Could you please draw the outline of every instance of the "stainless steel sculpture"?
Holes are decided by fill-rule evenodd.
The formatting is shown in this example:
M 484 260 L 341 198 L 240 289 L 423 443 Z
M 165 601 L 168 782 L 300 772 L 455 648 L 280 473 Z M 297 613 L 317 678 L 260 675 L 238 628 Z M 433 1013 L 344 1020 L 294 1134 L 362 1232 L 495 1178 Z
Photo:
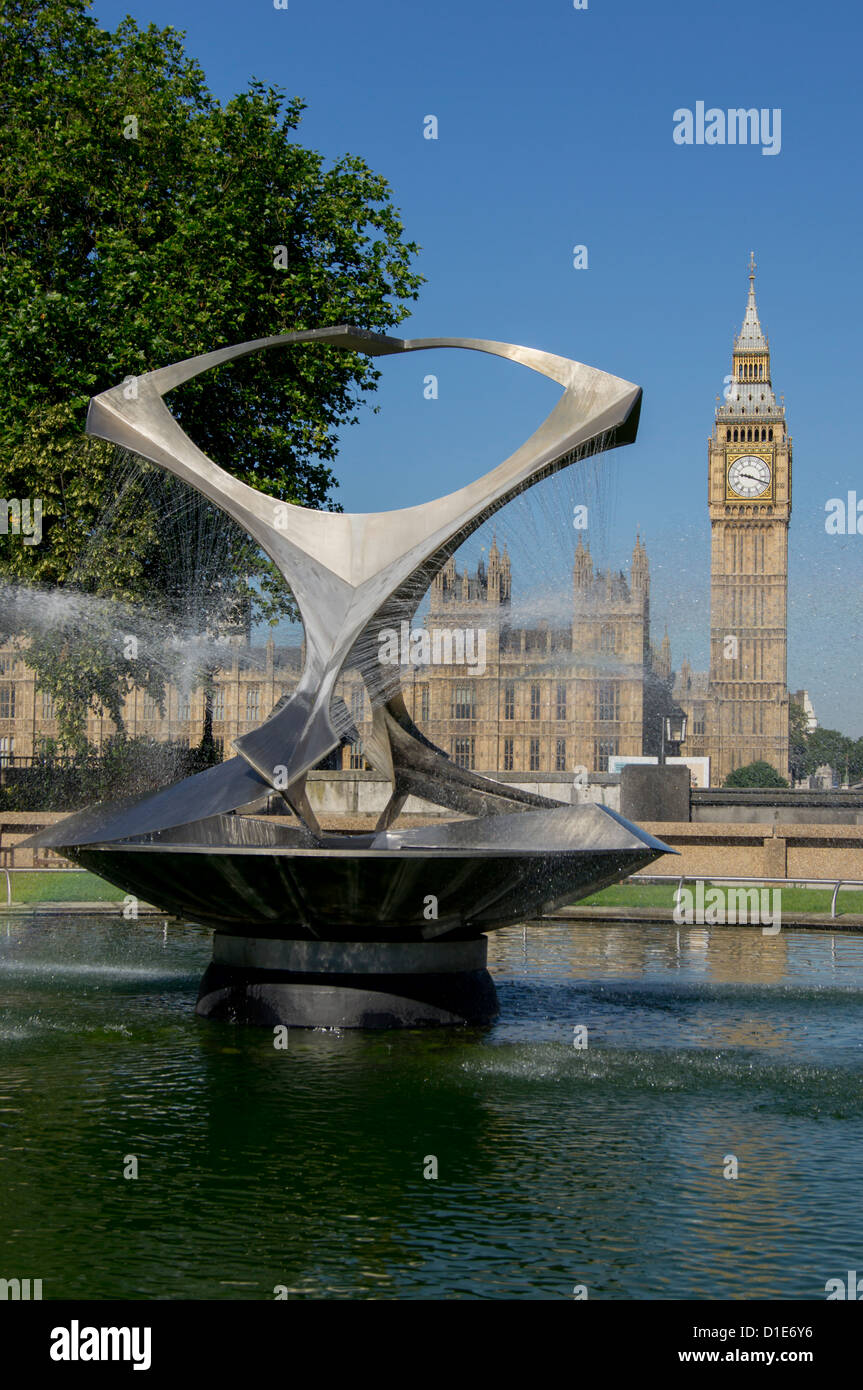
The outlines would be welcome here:
M 581 896 L 669 852 L 664 844 L 600 806 L 569 807 L 455 767 L 412 723 L 401 695 L 368 660 L 360 665 L 373 707 L 373 730 L 364 754 L 391 781 L 391 798 L 374 834 L 334 835 L 321 831 L 306 795 L 307 773 L 341 742 L 333 695 L 339 673 L 378 631 L 412 615 L 436 572 L 468 536 L 512 497 L 583 456 L 630 442 L 636 437 L 641 388 L 572 360 L 520 346 L 462 338 L 399 340 L 347 326 L 266 338 L 213 352 L 141 376 L 134 400 L 119 386 L 92 399 L 86 430 L 135 452 L 185 480 L 241 524 L 273 559 L 293 591 L 305 628 L 306 658 L 298 686 L 255 731 L 236 740 L 237 757 L 161 792 L 86 810 L 35 836 L 29 843 L 60 848 L 113 881 L 166 908 L 217 927 L 214 961 L 202 985 L 199 1013 L 264 1022 L 360 1026 L 488 1020 L 495 1011 L 494 989 L 485 969 L 485 931 L 537 913 L 545 903 Z M 163 395 L 208 369 L 258 350 L 314 342 L 375 356 L 438 348 L 463 348 L 508 358 L 557 381 L 565 389 L 556 407 L 530 439 L 490 473 L 454 493 L 408 509 L 372 514 L 325 513 L 277 501 L 237 480 L 202 454 L 164 405 Z M 389 830 L 410 793 L 480 819 L 403 832 Z M 299 827 L 281 827 L 251 814 L 276 789 L 301 821 Z M 430 895 L 438 902 L 437 917 L 427 921 L 422 907 Z

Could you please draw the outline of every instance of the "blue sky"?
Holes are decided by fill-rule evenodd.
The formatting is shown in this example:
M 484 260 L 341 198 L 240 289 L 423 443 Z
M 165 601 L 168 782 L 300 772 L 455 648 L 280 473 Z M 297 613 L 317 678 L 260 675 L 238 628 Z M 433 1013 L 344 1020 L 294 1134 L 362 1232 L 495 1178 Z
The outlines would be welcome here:
M 462 335 L 521 342 L 573 357 L 640 383 L 646 392 L 638 443 L 605 457 L 607 505 L 590 539 L 597 558 L 617 568 L 628 563 L 637 524 L 645 537 L 652 566 L 655 639 L 667 621 L 675 660 L 706 666 L 709 613 L 709 530 L 706 505 L 706 442 L 745 306 L 749 251 L 756 250 L 758 308 L 772 344 L 774 388 L 785 395 L 794 453 L 789 600 L 789 685 L 809 688 L 821 723 L 863 735 L 863 535 L 837 536 L 825 532 L 826 500 L 863 487 L 858 415 L 861 351 L 860 8 L 850 0 L 813 5 L 796 0 L 706 6 L 689 0 L 589 0 L 585 11 L 566 0 L 442 0 L 431 6 L 384 0 L 292 0 L 280 11 L 270 1 L 97 0 L 94 15 L 109 29 L 124 15 L 183 30 L 215 93 L 225 100 L 256 77 L 308 102 L 299 138 L 331 158 L 355 152 L 389 180 L 427 281 L 403 336 Z M 346 434 L 337 468 L 340 500 L 348 511 L 404 506 L 450 490 L 501 460 L 533 430 L 556 399 L 556 388 L 510 365 L 447 351 L 386 362 L 375 414 Z M 769 156 L 759 146 L 675 145 L 673 113 L 700 100 L 709 107 L 781 109 L 781 150 Z M 437 401 L 423 399 L 423 377 L 432 371 L 440 378 Z M 423 139 L 424 117 L 438 117 L 438 140 Z M 574 270 L 572 249 L 588 247 L 588 269 Z

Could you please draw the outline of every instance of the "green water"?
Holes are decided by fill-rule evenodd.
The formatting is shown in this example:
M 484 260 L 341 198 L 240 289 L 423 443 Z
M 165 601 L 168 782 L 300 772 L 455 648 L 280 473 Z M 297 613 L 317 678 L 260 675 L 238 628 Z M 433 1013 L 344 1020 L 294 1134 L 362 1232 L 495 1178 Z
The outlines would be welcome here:
M 42 1278 L 44 1298 L 271 1299 L 280 1285 L 294 1298 L 571 1298 L 578 1284 L 593 1298 L 824 1298 L 825 1280 L 863 1267 L 863 1220 L 859 1200 L 863 1134 L 863 936 L 733 928 L 691 929 L 548 923 L 496 933 L 490 941 L 490 965 L 498 986 L 502 1020 L 485 1032 L 359 1034 L 291 1031 L 287 1051 L 276 1051 L 271 1034 L 202 1022 L 192 1014 L 198 981 L 209 958 L 209 933 L 199 929 L 72 916 L 65 919 L 14 919 L 0 925 L 0 1277 Z M 573 1047 L 574 1028 L 587 1026 L 588 1049 Z M 737 1156 L 739 1177 L 724 1177 L 725 1155 Z M 137 1157 L 138 1179 L 123 1178 L 128 1154 Z M 434 1155 L 439 1177 L 423 1177 Z

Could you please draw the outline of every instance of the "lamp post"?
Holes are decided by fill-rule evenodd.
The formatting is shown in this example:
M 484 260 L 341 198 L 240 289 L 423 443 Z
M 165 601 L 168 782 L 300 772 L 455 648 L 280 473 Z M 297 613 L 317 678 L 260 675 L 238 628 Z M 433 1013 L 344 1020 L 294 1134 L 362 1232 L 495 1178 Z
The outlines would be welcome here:
M 686 739 L 687 725 L 687 715 L 680 707 L 675 706 L 661 718 L 661 748 L 659 761 L 662 766 L 666 763 L 666 745 L 676 746 L 676 753 L 672 753 L 671 757 L 679 754 L 679 745 Z

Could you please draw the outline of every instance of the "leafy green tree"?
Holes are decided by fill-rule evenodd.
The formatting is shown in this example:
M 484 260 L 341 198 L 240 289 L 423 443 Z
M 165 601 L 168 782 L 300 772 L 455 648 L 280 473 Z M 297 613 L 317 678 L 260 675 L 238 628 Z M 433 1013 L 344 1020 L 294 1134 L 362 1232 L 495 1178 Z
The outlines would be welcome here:
M 789 784 L 770 763 L 762 760 L 757 760 L 749 764 L 736 769 L 725 778 L 724 787 L 787 787 Z
M 848 780 L 855 759 L 856 749 L 855 742 L 847 736 L 838 731 L 821 728 L 816 728 L 807 736 L 807 772 L 815 773 L 820 766 L 827 764 L 836 772 L 841 780 Z
M 384 332 L 404 319 L 421 282 L 387 182 L 351 153 L 326 168 L 323 157 L 294 140 L 304 102 L 258 82 L 222 105 L 208 90 L 202 69 L 185 53 L 182 34 L 172 28 L 140 28 L 128 17 L 110 34 L 89 15 L 86 0 L 7 0 L 0 24 L 0 466 L 0 497 L 43 499 L 43 542 L 28 547 L 11 535 L 0 542 L 0 578 L 43 587 L 74 582 L 86 592 L 133 604 L 146 601 L 170 623 L 188 601 L 165 585 L 161 519 L 146 489 L 121 538 L 98 525 L 116 478 L 112 449 L 97 441 L 81 442 L 88 398 L 125 378 L 230 342 L 346 322 Z M 245 358 L 182 386 L 168 402 L 177 419 L 201 448 L 240 479 L 290 503 L 335 508 L 333 464 L 341 427 L 356 421 L 358 408 L 380 377 L 370 358 L 317 345 Z M 53 641 L 30 648 L 42 683 L 53 689 L 67 734 L 80 733 L 82 702 L 106 700 L 105 651 L 91 649 L 63 675 Z M 228 571 L 254 617 L 276 619 L 291 603 L 269 566 L 242 537 L 235 537 Z M 224 597 L 226 573 L 198 577 Z

